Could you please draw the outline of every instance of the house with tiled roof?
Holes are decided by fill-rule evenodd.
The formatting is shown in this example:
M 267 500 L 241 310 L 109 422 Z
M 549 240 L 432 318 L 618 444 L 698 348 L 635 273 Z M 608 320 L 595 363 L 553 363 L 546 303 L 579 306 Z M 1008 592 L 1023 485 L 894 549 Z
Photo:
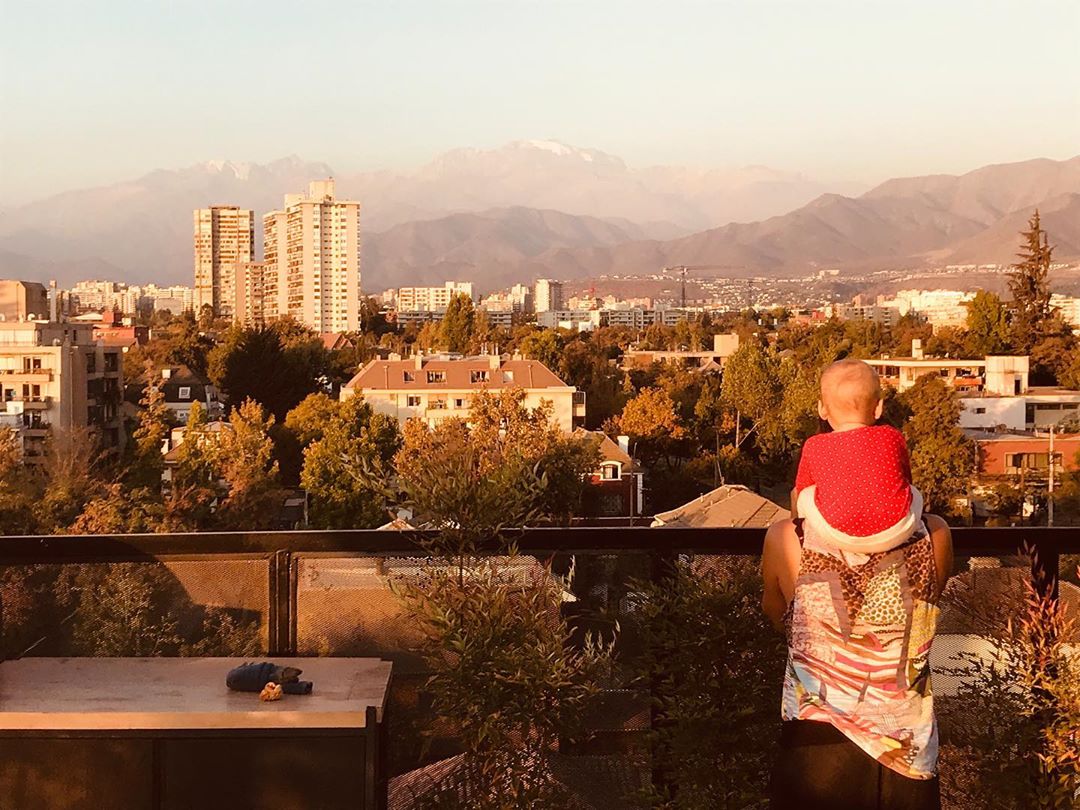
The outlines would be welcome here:
M 743 486 L 737 485 L 723 485 L 675 509 L 654 516 L 652 527 L 672 526 L 677 527 L 732 527 L 765 528 L 782 519 L 790 517 L 790 511 Z
M 585 394 L 562 380 L 543 363 L 516 355 L 494 355 L 464 356 L 448 354 L 418 355 L 403 359 L 398 355 L 370 361 L 341 389 L 341 400 L 362 395 L 375 411 L 395 418 L 402 424 L 413 418 L 423 419 L 430 426 L 450 417 L 467 418 L 473 396 L 484 390 L 494 393 L 516 388 L 525 391 L 525 406 L 534 409 L 546 401 L 551 403 L 554 421 L 567 433 L 583 422 L 585 414 Z
M 600 462 L 597 470 L 593 471 L 588 478 L 590 486 L 583 495 L 584 514 L 589 517 L 633 517 L 642 514 L 643 496 L 643 475 L 640 465 L 629 455 L 629 437 L 621 435 L 614 440 L 602 431 L 589 431 L 579 427 L 574 434 L 584 437 L 594 436 L 599 439 Z

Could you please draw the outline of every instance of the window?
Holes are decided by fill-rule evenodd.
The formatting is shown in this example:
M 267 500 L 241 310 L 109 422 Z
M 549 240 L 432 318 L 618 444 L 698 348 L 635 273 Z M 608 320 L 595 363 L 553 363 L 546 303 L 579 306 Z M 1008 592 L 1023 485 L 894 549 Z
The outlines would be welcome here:
M 604 480 L 618 480 L 620 477 L 620 464 L 613 462 L 608 463 L 604 463 L 601 468 L 601 478 Z
M 421 397 L 418 395 L 408 395 L 407 398 L 407 407 L 420 407 L 421 403 Z
M 467 407 L 465 398 L 459 398 L 454 398 L 453 405 L 455 409 L 464 409 Z
M 503 378 L 504 382 L 514 382 L 514 375 L 513 371 L 505 371 L 503 374 Z
M 974 408 L 974 413 L 977 414 L 985 414 L 986 412 L 986 408 L 984 407 L 978 407 Z
M 409 383 L 415 382 L 415 374 L 410 371 L 403 371 L 404 382 Z
M 470 382 L 474 384 L 484 382 L 488 382 L 490 379 L 490 372 L 487 370 L 475 370 L 470 373 Z
M 446 371 L 427 371 L 427 383 L 446 383 Z
M 429 402 L 429 410 L 443 410 L 447 409 L 447 401 L 445 397 L 433 397 Z
M 187 400 L 191 398 L 191 388 L 188 386 L 182 386 L 178 388 L 178 400 Z

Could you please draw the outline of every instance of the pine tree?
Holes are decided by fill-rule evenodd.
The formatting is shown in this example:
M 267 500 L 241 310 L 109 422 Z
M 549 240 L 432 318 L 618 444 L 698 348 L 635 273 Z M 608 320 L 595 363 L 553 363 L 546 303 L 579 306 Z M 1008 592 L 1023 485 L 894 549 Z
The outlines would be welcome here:
M 1043 328 L 1051 317 L 1050 292 L 1047 279 L 1053 248 L 1049 245 L 1047 234 L 1041 227 L 1040 215 L 1037 208 L 1029 221 L 1029 230 L 1022 232 L 1023 242 L 1018 262 L 1014 265 L 1008 281 L 1012 298 L 1013 320 L 1013 341 L 1017 349 L 1029 353 L 1042 335 Z

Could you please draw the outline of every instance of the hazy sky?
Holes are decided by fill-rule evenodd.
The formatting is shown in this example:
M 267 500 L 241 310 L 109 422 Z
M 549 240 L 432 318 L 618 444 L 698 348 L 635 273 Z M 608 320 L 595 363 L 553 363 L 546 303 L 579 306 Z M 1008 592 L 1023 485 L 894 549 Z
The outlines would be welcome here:
M 1080 1 L 921 0 L 632 2 L 534 0 L 232 1 L 100 0 L 85 2 L 0 0 L 0 201 L 10 203 L 71 188 L 132 178 L 155 168 L 174 168 L 209 159 L 266 161 L 292 153 L 330 163 L 336 171 L 419 166 L 440 151 L 459 146 L 496 146 L 513 139 L 551 138 L 608 151 L 635 165 L 658 163 L 720 166 L 759 163 L 830 179 L 879 180 L 893 175 L 967 171 L 985 163 L 1080 154 Z

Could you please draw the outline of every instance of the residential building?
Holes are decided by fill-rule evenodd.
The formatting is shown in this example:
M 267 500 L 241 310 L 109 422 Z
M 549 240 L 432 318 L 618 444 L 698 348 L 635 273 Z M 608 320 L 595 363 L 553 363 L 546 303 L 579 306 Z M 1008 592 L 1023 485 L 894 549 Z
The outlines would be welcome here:
M 987 479 L 1022 479 L 1033 484 L 1047 480 L 1050 466 L 1050 440 L 1048 432 L 1041 435 L 1005 433 L 986 433 L 968 432 L 977 445 L 978 476 L 983 483 L 988 483 Z M 1054 436 L 1053 455 L 1056 474 L 1078 469 L 1077 456 L 1080 451 L 1080 434 L 1060 434 Z
M 264 216 L 264 317 L 268 320 L 288 316 L 320 333 L 359 330 L 360 324 L 361 275 L 360 260 L 360 203 L 336 198 L 334 179 L 310 182 L 308 194 L 286 194 L 283 210 L 270 212 Z
M 879 303 L 888 306 L 895 306 L 901 314 L 915 313 L 936 329 L 946 326 L 962 326 L 966 324 L 968 311 L 967 303 L 974 298 L 974 293 L 955 290 L 900 290 L 890 301 L 878 296 Z
M 563 309 L 563 287 L 562 282 L 549 279 L 540 279 L 535 282 L 533 299 L 536 313 L 540 313 Z
M 199 402 L 209 420 L 219 419 L 223 414 L 224 410 L 218 391 L 208 378 L 196 373 L 187 366 L 182 364 L 177 366 L 165 366 L 155 373 L 160 375 L 159 383 L 164 399 L 164 403 L 179 424 L 186 425 L 193 402 Z M 125 386 L 125 399 L 129 406 L 138 406 L 144 398 L 147 386 L 146 379 Z
M 265 322 L 265 262 L 239 262 L 233 266 L 232 271 L 234 280 L 231 307 L 233 320 L 245 327 L 251 328 L 264 326 Z
M 75 313 L 118 311 L 124 315 L 133 316 L 142 311 L 169 311 L 176 315 L 195 309 L 195 290 L 191 287 L 179 285 L 160 287 L 156 285 L 130 285 L 118 282 L 90 280 L 77 282 L 68 293 Z
M 766 528 L 776 522 L 790 516 L 789 510 L 740 485 L 723 485 L 679 507 L 654 516 L 652 527 L 733 527 Z
M 537 310 L 537 323 L 540 327 L 566 329 L 581 332 L 591 331 L 601 324 L 600 311 L 550 309 L 542 311 Z
M 30 320 L 50 320 L 50 303 L 49 290 L 41 283 L 16 280 L 0 280 L 0 322 L 16 322 Z
M 495 393 L 514 388 L 524 389 L 526 407 L 535 408 L 545 401 L 552 403 L 554 421 L 567 433 L 585 419 L 585 394 L 564 382 L 542 363 L 517 356 L 486 355 L 467 357 L 443 354 L 437 355 L 418 355 L 405 359 L 393 354 L 389 360 L 371 360 L 343 387 L 340 395 L 343 400 L 359 395 L 377 412 L 393 417 L 403 424 L 411 418 L 419 418 L 432 425 L 451 417 L 467 418 L 473 396 L 482 389 Z
M 865 360 L 868 364 L 876 368 L 883 382 L 902 392 L 912 387 L 919 378 L 929 374 L 939 376 L 963 393 L 977 394 L 982 393 L 1003 396 L 1018 395 L 1028 390 L 1029 358 L 1025 356 L 988 356 L 982 359 L 926 358 L 923 353 L 921 340 L 912 340 L 912 358 L 893 358 L 887 357 Z
M 643 514 L 643 473 L 640 467 L 629 454 L 629 436 L 621 435 L 614 441 L 601 431 L 588 431 L 578 427 L 576 434 L 584 437 L 595 436 L 599 437 L 600 465 L 589 477 L 590 486 L 583 496 L 583 513 L 592 517 L 625 517 L 630 518 Z
M 712 351 L 681 351 L 627 350 L 623 356 L 623 369 L 645 368 L 655 362 L 681 362 L 696 366 L 701 369 L 718 370 L 722 368 L 728 357 L 735 353 L 739 345 L 739 335 L 736 333 L 714 334 Z
M 864 296 L 856 295 L 850 304 L 843 304 L 827 305 L 824 309 L 826 317 L 835 317 L 841 320 L 864 320 L 880 324 L 888 328 L 895 327 L 901 316 L 900 310 L 894 306 L 880 305 L 876 303 L 869 303 Z
M 92 339 L 108 347 L 118 348 L 126 354 L 133 346 L 145 344 L 149 338 L 149 327 L 142 325 L 136 325 L 129 316 L 117 318 L 115 310 L 104 310 L 101 316 L 101 320 L 93 325 Z
M 403 287 L 398 290 L 396 307 L 399 311 L 410 312 L 443 312 L 447 309 L 452 298 L 458 295 L 466 295 L 470 300 L 474 298 L 473 282 L 461 282 L 447 281 L 443 286 L 417 287 Z
M 1046 429 L 1073 421 L 1080 421 L 1080 391 L 1049 387 L 1025 388 L 1023 393 L 1016 395 L 981 394 L 961 397 L 962 410 L 959 419 L 960 426 L 969 429 L 1022 431 L 1037 429 Z
M 254 215 L 251 210 L 229 205 L 221 205 L 195 210 L 193 214 L 195 309 L 199 311 L 205 306 L 211 306 L 216 316 L 231 317 L 235 292 L 235 267 L 237 263 L 251 262 L 253 258 L 254 236 Z
M 1080 329 L 1080 297 L 1071 297 L 1059 294 L 1053 294 L 1051 297 L 1051 306 L 1059 311 L 1064 320 L 1076 329 Z
M 28 321 L 19 323 L 0 323 L 0 386 L 3 408 L 0 412 L 0 424 L 19 432 L 25 459 L 31 462 L 41 459 L 48 431 L 91 428 L 105 449 L 121 449 L 124 442 L 120 409 L 123 360 L 122 350 L 93 340 L 93 325 L 86 324 Z

